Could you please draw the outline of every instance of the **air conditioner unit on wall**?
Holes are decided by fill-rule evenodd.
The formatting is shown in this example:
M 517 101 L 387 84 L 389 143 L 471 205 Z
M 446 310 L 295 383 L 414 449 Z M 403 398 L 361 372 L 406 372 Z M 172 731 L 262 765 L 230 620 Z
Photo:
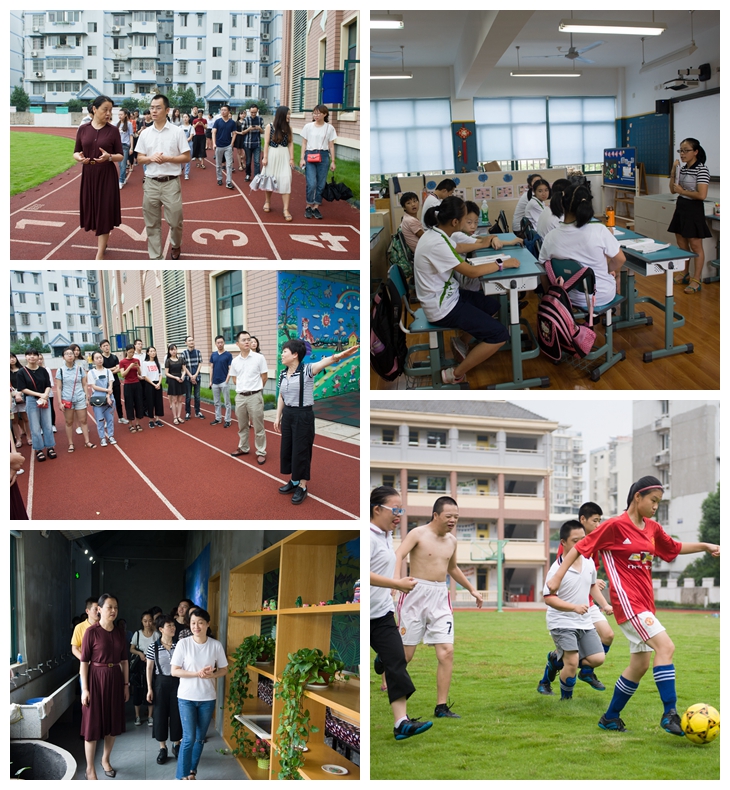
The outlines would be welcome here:
M 34 58 L 38 57 L 38 52 L 36 51 L 31 51 L 30 56 Z
M 260 62 L 263 63 L 268 63 L 269 61 L 269 60 L 268 56 L 261 56 L 260 58 Z
M 116 73 L 112 73 L 112 79 L 115 80 L 119 80 L 120 78 L 120 73 L 114 72 Z

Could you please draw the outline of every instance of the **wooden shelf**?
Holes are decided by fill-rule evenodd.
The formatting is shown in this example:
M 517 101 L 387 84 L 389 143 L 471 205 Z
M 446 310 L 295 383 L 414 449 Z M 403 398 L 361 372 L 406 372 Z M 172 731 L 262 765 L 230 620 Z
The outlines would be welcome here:
M 253 758 L 238 756 L 237 759 L 249 780 L 269 780 L 269 770 L 262 769 L 258 767 L 257 760 Z
M 309 751 L 305 753 L 305 764 L 299 771 L 303 778 L 310 780 L 360 780 L 360 767 L 329 747 L 321 743 L 308 742 Z M 321 769 L 324 764 L 333 764 L 341 766 L 347 769 L 349 773 L 343 776 L 326 773 Z
M 322 703 L 343 714 L 358 721 L 360 717 L 360 688 L 345 682 L 336 682 L 331 685 L 320 690 L 305 689 L 304 696 Z
M 229 617 L 237 618 L 275 616 L 278 614 L 310 614 L 314 613 L 323 614 L 360 613 L 360 603 L 356 604 L 336 604 L 323 607 L 319 606 L 299 607 L 284 609 L 229 613 Z
M 258 666 L 260 665 L 246 665 L 250 672 L 251 671 L 255 672 L 275 682 L 277 679 L 274 673 L 274 662 L 267 663 L 269 664 Z
M 257 697 L 252 698 L 245 701 L 241 715 L 272 715 L 272 706 L 267 704 L 265 701 Z

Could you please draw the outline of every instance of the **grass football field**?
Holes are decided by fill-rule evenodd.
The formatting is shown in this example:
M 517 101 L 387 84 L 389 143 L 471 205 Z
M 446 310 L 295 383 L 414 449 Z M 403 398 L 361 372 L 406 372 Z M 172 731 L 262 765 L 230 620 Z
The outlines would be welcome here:
M 74 139 L 51 135 L 41 135 L 37 133 L 10 131 L 10 180 L 11 196 L 35 187 L 74 166 L 73 153 L 75 143 Z
M 696 746 L 682 737 L 669 735 L 658 727 L 663 708 L 650 669 L 621 715 L 629 732 L 606 732 L 596 725 L 610 701 L 615 681 L 629 663 L 628 642 L 610 617 L 615 639 L 604 665 L 595 672 L 607 689 L 600 693 L 578 680 L 572 701 L 561 702 L 558 680 L 552 685 L 556 696 L 546 697 L 536 691 L 552 641 L 546 629 L 544 612 L 455 612 L 455 657 L 450 699 L 461 719 L 432 719 L 436 698 L 436 651 L 421 644 L 408 668 L 417 690 L 408 702 L 408 715 L 435 722 L 429 731 L 401 742 L 394 741 L 392 716 L 386 693 L 379 691 L 381 678 L 370 671 L 371 731 L 371 779 L 502 780 L 720 780 L 720 738 L 705 746 Z M 662 611 L 657 614 L 675 644 L 674 662 L 677 670 L 678 713 L 695 703 L 704 702 L 720 709 L 720 619 L 704 612 L 688 613 Z

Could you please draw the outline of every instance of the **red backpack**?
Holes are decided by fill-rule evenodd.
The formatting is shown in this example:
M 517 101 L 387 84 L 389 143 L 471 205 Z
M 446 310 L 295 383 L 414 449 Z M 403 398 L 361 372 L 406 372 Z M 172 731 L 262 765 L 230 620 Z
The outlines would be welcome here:
M 556 276 L 552 261 L 548 260 L 545 264 L 545 269 L 550 285 L 548 292 L 543 296 L 537 311 L 537 340 L 542 352 L 556 363 L 560 361 L 564 354 L 575 357 L 584 358 L 592 349 L 596 335 L 593 329 L 593 309 L 595 298 L 595 276 L 591 268 L 575 264 L 570 268 L 573 272 L 567 280 L 560 276 Z M 586 325 L 577 324 L 573 314 L 573 308 L 567 292 L 579 284 L 584 285 L 589 295 L 588 305 L 589 319 Z

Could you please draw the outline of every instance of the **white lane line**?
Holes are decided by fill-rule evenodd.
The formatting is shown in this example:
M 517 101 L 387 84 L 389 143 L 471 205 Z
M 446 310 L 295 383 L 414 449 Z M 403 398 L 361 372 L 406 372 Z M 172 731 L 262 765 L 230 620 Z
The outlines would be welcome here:
M 12 243 L 21 243 L 32 244 L 45 245 L 49 246 L 53 243 L 44 241 L 35 241 L 23 239 L 15 239 L 11 238 L 10 241 Z
M 47 260 L 58 250 L 62 247 L 75 235 L 80 231 L 80 227 L 78 227 L 73 231 L 59 244 L 45 256 L 44 256 L 43 260 Z
M 29 473 L 29 483 L 26 508 L 27 515 L 29 520 L 32 520 L 33 500 L 34 469 L 35 463 L 35 453 L 31 450 L 31 459 Z
M 173 514 L 179 520 L 187 520 L 172 504 L 153 484 L 145 474 L 141 471 L 121 448 L 118 444 L 110 445 L 120 452 L 123 457 L 154 493 Z M 87 417 L 97 426 L 95 418 L 87 412 Z
M 289 482 L 267 472 L 258 465 L 243 461 L 238 457 L 234 457 L 228 452 L 212 445 L 197 437 L 180 429 L 167 421 L 163 421 L 165 425 L 198 442 L 218 452 L 234 461 L 236 461 L 265 476 L 281 484 Z M 344 509 L 314 495 L 310 492 L 307 496 L 353 519 L 358 519 L 359 517 Z
M 69 181 L 44 195 L 41 198 L 45 200 L 56 192 L 68 186 L 81 177 L 81 173 L 80 173 Z M 20 212 L 25 211 L 31 211 L 27 208 L 23 207 L 18 209 L 10 214 L 11 217 Z M 42 213 L 42 211 L 38 213 Z
M 357 461 L 361 460 L 359 456 L 355 456 L 323 446 L 314 443 L 313 448 L 320 449 L 352 459 Z M 201 404 L 201 411 L 207 411 L 208 414 L 215 416 L 215 412 L 205 408 L 203 408 L 203 404 Z M 233 415 L 232 422 L 239 423 L 235 415 L 235 410 L 232 408 Z M 281 436 L 274 431 L 269 429 L 265 429 L 267 433 L 279 436 Z M 224 411 L 224 407 L 222 407 L 222 412 Z

